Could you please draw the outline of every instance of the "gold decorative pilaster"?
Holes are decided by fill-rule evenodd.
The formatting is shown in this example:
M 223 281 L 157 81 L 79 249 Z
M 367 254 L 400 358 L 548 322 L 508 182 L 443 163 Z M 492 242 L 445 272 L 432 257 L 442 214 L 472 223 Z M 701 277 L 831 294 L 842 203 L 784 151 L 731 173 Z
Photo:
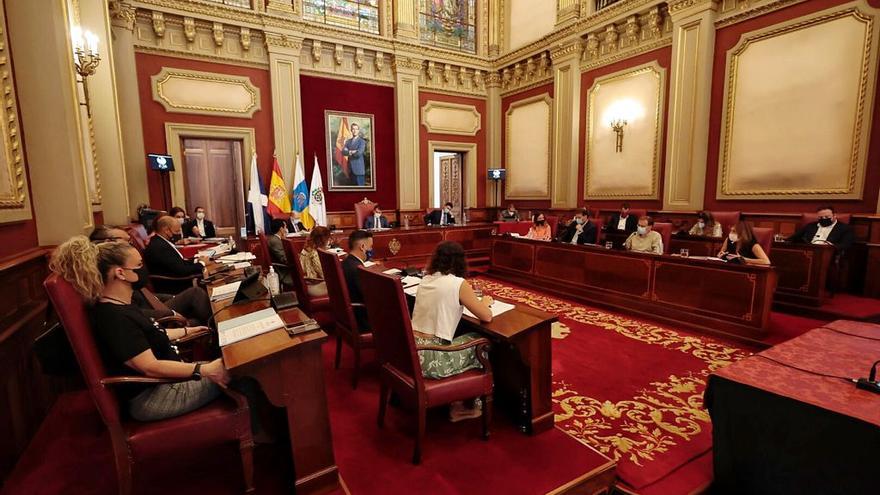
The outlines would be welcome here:
M 503 15 L 503 0 L 485 0 L 488 4 L 488 18 L 485 20 L 489 27 L 488 34 L 488 57 L 496 57 L 500 55 L 502 44 L 502 28 L 504 20 Z
M 576 208 L 578 203 L 577 193 L 579 154 L 580 83 L 581 77 L 579 66 L 583 46 L 579 40 L 565 45 L 560 45 L 551 50 L 551 58 L 554 76 L 552 164 L 551 169 L 551 208 Z
M 272 93 L 272 100 L 275 150 L 288 191 L 292 186 L 294 178 L 294 167 L 297 154 L 302 154 L 302 119 L 300 85 L 300 57 L 303 39 L 289 35 L 266 32 L 265 37 L 269 55 L 270 75 L 270 82 Z M 262 160 L 268 160 L 272 157 L 258 157 Z
M 717 12 L 716 0 L 679 0 L 669 3 L 669 10 L 673 25 L 667 144 L 663 210 L 697 210 L 703 208 L 704 203 L 713 58 L 715 39 L 714 23 Z
M 266 4 L 266 13 L 289 16 L 298 15 L 300 11 L 298 7 L 301 5 L 301 0 L 269 0 Z
M 557 0 L 557 18 L 556 25 L 559 26 L 578 19 L 581 13 L 581 0 Z M 588 3 L 595 0 L 587 0 L 589 1 L 584 3 Z
M 144 162 L 145 152 L 134 48 L 134 28 L 136 20 L 136 8 L 125 2 L 117 1 L 110 4 L 110 9 L 112 57 L 116 82 L 116 94 L 122 146 L 128 199 L 128 210 L 132 215 L 139 204 L 149 204 L 149 194 L 146 168 Z
M 422 208 L 420 193 L 420 169 L 419 116 L 419 78 L 422 68 L 422 60 L 404 55 L 395 55 L 391 66 L 395 76 L 395 97 L 397 161 L 398 207 L 402 211 L 416 211 Z
M 503 162 L 503 152 L 501 141 L 503 127 L 501 95 L 501 77 L 497 70 L 489 73 L 486 79 L 487 101 L 487 113 L 486 118 L 488 123 L 486 132 L 487 136 L 487 168 L 502 168 L 506 166 Z M 487 180 L 486 206 L 497 206 L 499 194 L 495 191 L 495 187 L 501 187 Z
M 412 38 L 417 39 L 419 35 L 418 28 L 418 14 L 419 4 L 418 0 L 396 0 L 394 3 L 394 36 L 397 38 Z

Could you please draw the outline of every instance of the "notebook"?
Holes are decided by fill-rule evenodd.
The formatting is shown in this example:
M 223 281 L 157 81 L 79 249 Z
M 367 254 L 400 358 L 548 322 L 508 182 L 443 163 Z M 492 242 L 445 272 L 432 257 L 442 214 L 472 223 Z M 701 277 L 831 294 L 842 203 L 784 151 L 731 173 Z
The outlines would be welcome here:
M 234 282 L 215 287 L 211 293 L 211 301 L 220 301 L 228 299 L 234 297 L 238 290 L 240 285 L 241 285 L 241 281 Z
M 515 305 L 495 300 L 490 307 L 492 314 L 493 318 L 498 316 L 506 312 L 515 308 Z M 464 314 L 473 318 L 477 317 L 466 308 L 464 310 Z
M 273 308 L 268 308 L 218 323 L 218 327 L 219 343 L 221 347 L 269 332 L 280 328 L 284 328 L 285 325 L 283 321 Z

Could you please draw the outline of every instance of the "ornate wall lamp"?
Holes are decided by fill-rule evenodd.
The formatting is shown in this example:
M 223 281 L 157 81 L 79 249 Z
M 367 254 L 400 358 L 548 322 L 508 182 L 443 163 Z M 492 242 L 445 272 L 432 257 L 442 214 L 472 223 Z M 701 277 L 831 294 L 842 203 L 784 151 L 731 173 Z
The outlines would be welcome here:
M 83 85 L 84 103 L 80 104 L 85 106 L 89 117 L 91 117 L 89 94 L 87 82 L 87 78 L 94 75 L 101 59 L 98 50 L 98 37 L 93 33 L 89 31 L 84 31 L 78 26 L 71 27 L 71 33 L 74 61 L 76 71 L 80 78 L 79 82 Z
M 623 151 L 623 143 L 624 131 L 628 124 L 632 124 L 644 115 L 644 107 L 638 102 L 632 99 L 627 98 L 615 101 L 608 106 L 604 114 L 605 116 L 604 120 L 610 127 L 616 136 L 615 147 L 615 151 L 619 153 Z
M 615 119 L 610 122 L 611 128 L 616 134 L 616 152 L 622 152 L 623 148 L 623 143 L 624 129 L 627 124 L 627 121 L 623 119 Z

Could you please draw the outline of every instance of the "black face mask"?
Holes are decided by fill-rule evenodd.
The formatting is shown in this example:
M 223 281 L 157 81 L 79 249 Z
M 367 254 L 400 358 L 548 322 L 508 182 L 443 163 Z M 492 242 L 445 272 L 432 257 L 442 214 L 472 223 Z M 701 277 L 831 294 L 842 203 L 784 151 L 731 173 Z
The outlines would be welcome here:
M 545 224 L 545 220 L 537 220 L 536 223 L 536 225 L 543 226 Z
M 824 227 L 827 227 L 832 225 L 833 223 L 833 219 L 829 218 L 820 218 L 819 220 L 819 224 Z
M 147 285 L 149 278 L 149 274 L 148 270 L 146 266 L 141 267 L 136 269 L 131 270 L 138 276 L 137 280 L 131 283 L 133 290 L 139 290 L 143 289 Z

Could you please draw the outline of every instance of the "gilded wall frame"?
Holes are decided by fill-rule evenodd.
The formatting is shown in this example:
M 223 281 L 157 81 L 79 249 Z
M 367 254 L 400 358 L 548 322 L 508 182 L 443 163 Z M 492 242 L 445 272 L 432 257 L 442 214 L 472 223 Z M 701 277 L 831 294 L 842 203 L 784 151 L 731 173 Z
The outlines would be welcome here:
M 526 200 L 549 200 L 551 193 L 550 189 L 552 180 L 551 176 L 553 145 L 553 122 L 552 124 L 553 112 L 552 99 L 548 93 L 543 93 L 534 96 L 513 102 L 510 106 L 505 114 L 505 126 L 504 130 L 505 134 L 505 161 L 504 165 L 507 170 L 507 180 L 505 180 L 505 199 Z M 547 140 L 548 148 L 546 160 L 547 191 L 539 194 L 520 195 L 522 194 L 511 195 L 510 188 L 511 176 L 515 176 L 516 171 L 511 165 L 512 161 L 510 152 L 511 148 L 512 137 L 510 133 L 511 119 L 516 109 L 522 107 L 532 104 L 537 102 L 541 102 L 547 105 L 548 109 L 547 126 Z
M 663 135 L 663 117 L 665 113 L 666 77 L 666 70 L 654 61 L 597 78 L 587 93 L 588 110 L 586 123 L 587 129 L 585 152 L 584 190 L 584 199 L 601 199 L 606 200 L 625 199 L 659 199 L 660 192 L 658 187 L 662 155 Z M 591 166 L 596 162 L 593 155 L 595 128 L 593 124 L 595 117 L 595 102 L 597 93 L 601 86 L 614 82 L 650 74 L 657 78 L 656 108 L 653 118 L 654 135 L 650 191 L 646 193 L 633 191 L 599 194 L 590 194 L 591 186 Z M 624 131 L 624 140 L 627 135 Z
M 4 114 L 4 118 L 0 118 L 0 131 L 3 141 L 3 154 L 0 158 L 0 223 L 19 221 L 30 219 L 32 215 L 28 193 L 26 166 L 20 135 L 20 116 L 18 111 L 17 96 L 11 61 L 12 55 L 9 49 L 8 33 L 6 29 L 0 29 L 0 82 L 6 93 L 1 110 Z M 6 27 L 5 7 L 0 6 L 0 27 Z
M 746 34 L 727 54 L 719 161 L 719 169 L 716 193 L 718 199 L 777 200 L 806 199 L 859 199 L 863 197 L 864 181 L 867 165 L 867 158 L 877 76 L 878 38 L 878 24 L 872 8 L 862 1 L 843 5 Z M 731 154 L 733 147 L 733 133 L 736 109 L 736 95 L 739 60 L 749 47 L 757 43 L 787 34 L 816 27 L 842 18 L 853 18 L 865 24 L 865 35 L 860 65 L 856 113 L 853 118 L 852 144 L 849 154 L 849 166 L 846 172 L 846 188 L 795 188 L 737 189 L 731 184 L 732 168 Z
M 174 68 L 164 67 L 159 73 L 151 76 L 151 87 L 153 100 L 161 104 L 166 112 L 227 117 L 252 118 L 254 113 L 261 109 L 260 89 L 253 84 L 248 77 Z M 197 104 L 192 102 L 178 101 L 171 97 L 165 89 L 166 85 L 171 84 L 175 81 L 182 81 L 200 83 L 220 87 L 228 86 L 230 89 L 242 91 L 249 101 L 244 106 L 234 107 L 220 101 L 215 104 Z

